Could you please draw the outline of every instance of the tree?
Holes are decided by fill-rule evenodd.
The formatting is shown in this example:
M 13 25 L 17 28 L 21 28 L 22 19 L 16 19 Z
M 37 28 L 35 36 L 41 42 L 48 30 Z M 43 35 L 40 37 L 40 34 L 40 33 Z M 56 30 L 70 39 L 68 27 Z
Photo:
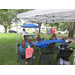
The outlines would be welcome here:
M 11 23 L 12 25 L 12 20 L 14 16 L 14 12 L 12 15 L 12 12 L 8 9 L 9 10 L 4 10 L 0 9 L 0 24 L 4 26 L 5 30 L 5 33 L 7 33 L 7 25 L 8 27 Z
M 55 26 L 55 23 L 48 23 L 46 24 L 45 22 L 44 26 L 48 25 L 47 26 L 47 27 L 51 27 Z
M 10 25 L 6 28 L 11 29 L 12 25 Z
M 4 26 L 5 29 L 5 33 L 7 33 L 7 27 L 14 22 L 18 21 L 19 23 L 20 19 L 16 19 L 16 13 L 20 13 L 32 10 L 33 9 L 0 9 L 0 24 Z
M 64 31 L 69 28 L 69 22 L 61 22 L 63 23 L 59 23 L 59 28 L 63 31 Z
M 75 26 L 75 22 L 70 22 L 69 33 L 68 38 L 74 39 L 72 38 L 74 38 L 74 34 Z
M 39 33 L 41 33 L 40 29 L 41 27 L 42 23 L 41 22 L 37 22 L 37 23 L 40 27 L 39 29 Z M 35 21 L 31 21 L 32 23 L 36 23 Z
M 59 23 L 55 23 L 53 24 L 57 27 L 57 31 L 59 27 Z
M 40 30 L 42 23 L 38 22 L 36 23 L 40 26 L 39 31 L 40 34 L 41 32 Z

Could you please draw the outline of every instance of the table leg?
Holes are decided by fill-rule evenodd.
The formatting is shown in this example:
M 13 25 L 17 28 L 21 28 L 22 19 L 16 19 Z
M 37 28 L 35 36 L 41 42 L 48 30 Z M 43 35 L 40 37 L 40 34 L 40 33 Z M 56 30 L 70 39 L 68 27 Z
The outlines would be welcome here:
M 41 54 L 41 51 L 39 47 L 39 54 Z

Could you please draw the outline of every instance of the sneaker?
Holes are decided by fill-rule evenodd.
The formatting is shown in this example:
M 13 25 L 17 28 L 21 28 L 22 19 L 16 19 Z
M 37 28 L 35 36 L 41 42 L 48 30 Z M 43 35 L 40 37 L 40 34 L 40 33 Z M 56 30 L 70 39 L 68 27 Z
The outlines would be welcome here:
M 25 62 L 26 65 L 28 65 L 28 62 Z
M 32 57 L 35 58 L 35 56 Z

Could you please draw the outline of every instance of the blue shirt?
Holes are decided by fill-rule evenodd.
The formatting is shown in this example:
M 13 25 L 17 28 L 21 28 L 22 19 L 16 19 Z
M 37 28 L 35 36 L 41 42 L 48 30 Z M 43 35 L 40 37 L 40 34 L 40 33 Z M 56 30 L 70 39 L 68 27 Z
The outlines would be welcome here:
M 25 51 L 25 48 L 23 48 L 21 43 L 20 42 L 19 50 L 20 52 Z M 24 40 L 25 44 L 25 47 L 28 48 L 28 39 L 27 42 Z
M 41 38 L 37 37 L 37 41 L 41 41 Z

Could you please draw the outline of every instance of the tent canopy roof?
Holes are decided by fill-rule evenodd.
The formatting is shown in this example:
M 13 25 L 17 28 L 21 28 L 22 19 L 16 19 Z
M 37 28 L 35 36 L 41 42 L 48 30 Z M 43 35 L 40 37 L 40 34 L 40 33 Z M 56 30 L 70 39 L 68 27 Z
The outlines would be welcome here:
M 65 22 L 75 22 L 75 9 L 36 9 L 34 10 L 22 13 L 17 15 L 17 18 L 24 19 L 26 20 L 38 22 L 44 23 L 48 22 L 46 23 L 52 23 Z
M 31 28 L 37 28 L 41 27 L 32 23 L 29 23 L 31 24 L 27 24 L 20 27 Z

